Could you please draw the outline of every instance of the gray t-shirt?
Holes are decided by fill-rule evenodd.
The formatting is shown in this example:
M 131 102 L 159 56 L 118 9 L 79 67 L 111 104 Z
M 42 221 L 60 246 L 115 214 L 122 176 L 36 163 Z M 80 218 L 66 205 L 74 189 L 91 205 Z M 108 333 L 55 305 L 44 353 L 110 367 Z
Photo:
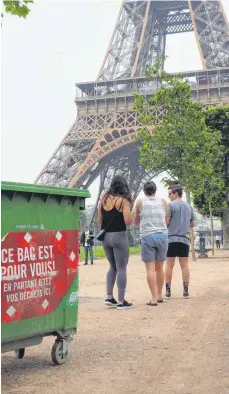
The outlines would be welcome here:
M 168 203 L 168 214 L 167 214 L 170 218 L 170 222 L 168 226 L 168 237 L 169 243 L 176 242 L 180 242 L 189 245 L 190 241 L 189 240 L 189 235 L 190 221 L 195 220 L 194 213 L 192 208 L 189 204 L 182 200 L 175 200 Z

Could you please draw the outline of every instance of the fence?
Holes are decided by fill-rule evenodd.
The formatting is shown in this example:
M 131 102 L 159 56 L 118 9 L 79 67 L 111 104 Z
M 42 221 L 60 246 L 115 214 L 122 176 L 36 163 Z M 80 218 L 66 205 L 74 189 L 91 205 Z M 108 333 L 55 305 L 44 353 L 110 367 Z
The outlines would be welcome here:
M 138 228 L 128 228 L 127 231 L 129 242 L 130 250 L 130 254 L 140 254 L 140 233 Z M 105 254 L 101 242 L 96 240 L 96 236 L 97 236 L 100 230 L 96 227 L 92 227 L 91 229 L 94 235 L 94 240 L 93 253 L 95 260 L 97 257 L 97 259 L 105 257 Z M 196 232 L 200 232 L 205 238 L 206 242 L 206 246 L 211 244 L 210 236 L 210 232 L 209 230 L 205 230 L 201 231 L 197 230 Z M 218 230 L 214 231 L 214 238 L 216 234 L 220 234 L 221 235 L 221 239 L 223 239 L 223 234 L 222 230 Z M 81 261 L 84 259 L 84 249 L 85 248 L 81 247 L 80 255 Z M 83 230 L 83 226 L 81 226 L 80 233 L 81 234 Z
M 129 242 L 130 250 L 130 254 L 140 254 L 140 236 L 139 229 L 138 229 L 132 228 L 134 229 L 128 229 L 127 231 Z M 94 240 L 93 253 L 95 259 L 105 257 L 105 255 L 104 251 L 102 247 L 102 243 L 101 242 L 96 240 L 96 236 L 97 236 L 99 232 L 98 228 L 94 228 L 89 229 L 93 231 L 94 236 Z M 81 260 L 85 259 L 84 258 L 84 248 L 82 247 L 81 246 L 80 255 Z M 81 234 L 83 230 L 83 228 L 80 233 Z

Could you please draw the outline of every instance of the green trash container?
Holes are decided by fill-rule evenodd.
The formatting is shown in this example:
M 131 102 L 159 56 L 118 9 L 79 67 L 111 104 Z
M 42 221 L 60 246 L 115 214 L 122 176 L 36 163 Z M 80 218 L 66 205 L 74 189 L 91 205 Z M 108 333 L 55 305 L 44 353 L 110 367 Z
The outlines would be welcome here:
M 26 347 L 40 344 L 45 336 L 57 336 L 51 354 L 54 364 L 63 364 L 66 360 L 69 343 L 77 329 L 78 313 L 78 278 L 79 256 L 79 211 L 85 208 L 85 198 L 90 197 L 88 190 L 82 190 L 34 185 L 2 182 L 1 186 L 2 196 L 2 244 L 1 259 L 2 281 L 2 353 L 15 350 L 18 358 L 22 358 Z

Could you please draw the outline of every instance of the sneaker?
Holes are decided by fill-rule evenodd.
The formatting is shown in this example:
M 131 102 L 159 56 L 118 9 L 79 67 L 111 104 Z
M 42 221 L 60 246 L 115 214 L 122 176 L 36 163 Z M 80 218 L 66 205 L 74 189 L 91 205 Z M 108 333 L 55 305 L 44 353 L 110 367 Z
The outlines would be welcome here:
M 123 303 L 118 303 L 117 305 L 117 309 L 121 310 L 128 309 L 132 308 L 133 306 L 133 304 L 132 303 L 128 303 L 125 299 Z
M 164 298 L 167 300 L 170 300 L 171 298 L 171 293 L 167 292 L 166 293 Z
M 191 297 L 188 292 L 189 291 L 185 291 L 183 294 L 183 298 L 187 299 L 191 298 Z
M 105 298 L 105 305 L 112 307 L 117 307 L 117 302 L 113 297 L 111 298 Z
M 84 263 L 84 265 L 88 265 L 88 263 Z

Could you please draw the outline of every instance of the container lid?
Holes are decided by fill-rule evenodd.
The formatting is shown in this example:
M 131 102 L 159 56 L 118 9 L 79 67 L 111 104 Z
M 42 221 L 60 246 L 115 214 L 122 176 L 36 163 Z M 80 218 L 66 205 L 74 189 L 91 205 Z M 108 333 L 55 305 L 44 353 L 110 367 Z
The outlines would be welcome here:
M 47 195 L 51 195 L 70 196 L 86 198 L 90 198 L 91 196 L 88 190 L 83 189 L 65 188 L 50 186 L 45 186 L 37 184 L 28 184 L 13 182 L 1 182 L 1 190 L 6 191 L 18 192 L 33 193 L 42 193 Z

